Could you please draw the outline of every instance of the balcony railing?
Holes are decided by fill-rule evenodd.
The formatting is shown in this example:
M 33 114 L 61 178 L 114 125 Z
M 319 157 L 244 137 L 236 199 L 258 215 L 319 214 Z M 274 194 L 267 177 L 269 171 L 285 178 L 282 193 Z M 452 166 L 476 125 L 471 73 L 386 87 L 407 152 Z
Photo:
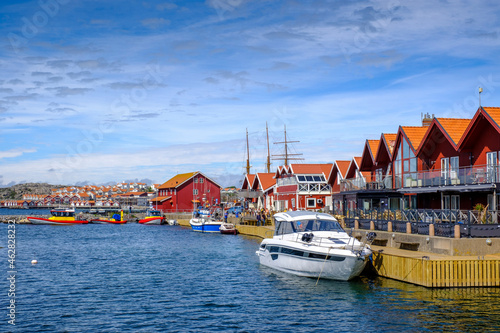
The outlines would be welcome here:
M 317 193 L 324 192 L 331 193 L 331 187 L 329 184 L 313 183 L 300 183 L 298 189 L 299 192 Z
M 434 235 L 444 237 L 455 237 L 454 230 L 455 225 L 460 225 L 460 237 L 476 238 L 477 237 L 500 237 L 500 211 L 476 211 L 454 210 L 399 210 L 395 211 L 385 210 L 374 210 L 370 211 L 356 210 L 346 212 L 345 224 L 347 228 L 353 228 L 357 219 L 360 229 L 370 229 L 370 222 L 374 223 L 375 230 L 388 231 L 388 222 L 392 222 L 392 232 L 407 233 L 407 223 L 411 224 L 411 234 L 429 235 L 429 224 L 434 225 Z
M 260 190 L 240 190 L 238 193 L 239 196 L 245 198 L 257 198 L 262 196 L 263 194 L 264 193 Z
M 480 165 L 482 166 L 464 167 L 456 169 L 441 169 L 429 170 L 399 175 L 394 176 L 394 181 L 392 176 L 385 176 L 379 181 L 374 181 L 368 182 L 363 178 L 356 178 L 346 179 L 341 181 L 341 192 L 357 190 L 375 190 L 390 189 L 437 186 L 467 185 L 490 184 L 500 182 L 500 167 L 496 166 Z
M 500 170 L 498 166 L 494 166 L 482 165 L 483 166 L 463 167 L 454 170 L 450 169 L 442 169 L 423 171 L 415 173 L 404 174 L 402 178 L 403 180 L 400 187 L 414 187 L 437 186 L 460 185 L 467 185 L 488 184 L 500 182 Z

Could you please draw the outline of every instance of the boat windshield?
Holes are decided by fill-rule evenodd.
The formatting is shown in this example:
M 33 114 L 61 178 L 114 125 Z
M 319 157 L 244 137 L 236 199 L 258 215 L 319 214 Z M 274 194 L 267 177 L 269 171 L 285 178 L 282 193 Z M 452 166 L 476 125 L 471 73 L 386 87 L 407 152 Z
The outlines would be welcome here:
M 150 216 L 161 216 L 161 212 L 156 210 L 154 211 L 150 211 L 149 217 Z
M 300 232 L 330 231 L 338 232 L 343 231 L 342 227 L 340 225 L 337 221 L 316 219 L 309 220 L 289 221 L 276 221 L 276 235 Z
M 59 217 L 73 217 L 74 215 L 74 211 L 63 211 L 53 210 L 55 211 L 51 211 L 52 216 Z

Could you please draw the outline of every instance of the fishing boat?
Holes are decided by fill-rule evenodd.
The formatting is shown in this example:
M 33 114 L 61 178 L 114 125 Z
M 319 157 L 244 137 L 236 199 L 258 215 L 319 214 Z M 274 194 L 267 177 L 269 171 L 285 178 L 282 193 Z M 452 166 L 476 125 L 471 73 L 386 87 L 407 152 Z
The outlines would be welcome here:
M 164 218 L 159 210 L 149 210 L 144 218 L 139 220 L 138 223 L 142 224 L 151 225 L 159 225 L 164 223 Z
M 224 221 L 216 219 L 211 214 L 210 210 L 206 209 L 198 209 L 193 212 L 192 217 L 189 222 L 192 228 L 192 230 L 200 232 L 220 232 L 220 227 L 224 222 Z
M 277 270 L 305 277 L 329 279 L 347 281 L 359 276 L 363 270 L 372 252 L 369 246 L 377 234 L 369 233 L 363 243 L 346 233 L 335 218 L 328 214 L 309 211 L 292 211 L 274 214 L 275 230 L 273 238 L 265 238 L 261 243 L 259 249 L 256 253 L 259 258 L 260 264 Z
M 37 217 L 33 216 L 28 216 L 27 219 L 33 224 L 56 225 L 63 225 L 82 224 L 86 224 L 89 222 L 86 220 L 76 220 L 75 215 L 75 211 L 73 208 L 69 209 L 63 208 L 55 209 L 50 211 L 52 216 L 48 218 Z
M 114 214 L 111 219 L 103 218 L 94 218 L 90 220 L 90 223 L 99 224 L 123 224 L 127 223 L 127 220 L 124 220 L 123 217 L 123 211 L 121 211 L 120 214 Z
M 220 230 L 221 234 L 231 234 L 235 235 L 239 232 L 238 231 L 233 223 L 229 223 L 225 222 L 220 225 Z

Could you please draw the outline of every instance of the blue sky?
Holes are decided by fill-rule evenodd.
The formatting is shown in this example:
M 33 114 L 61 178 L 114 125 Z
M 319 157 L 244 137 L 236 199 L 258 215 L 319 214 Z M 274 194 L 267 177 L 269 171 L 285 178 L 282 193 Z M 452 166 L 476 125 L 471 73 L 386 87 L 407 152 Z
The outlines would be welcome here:
M 238 185 L 245 170 L 245 130 L 249 131 L 251 172 L 265 172 L 266 146 L 265 129 L 268 122 L 272 154 L 283 154 L 282 147 L 272 142 L 283 141 L 284 125 L 290 140 L 301 141 L 293 145 L 294 152 L 303 153 L 304 163 L 327 163 L 360 156 L 366 139 L 379 139 L 382 133 L 396 133 L 399 125 L 420 126 L 422 112 L 440 117 L 471 118 L 478 107 L 478 88 L 483 87 L 482 106 L 500 106 L 500 4 L 496 1 L 324 1 L 218 0 L 196 1 L 97 1 L 41 0 L 37 1 L 2 1 L 0 8 L 0 186 L 23 182 L 46 182 L 54 184 L 101 183 L 145 178 L 161 184 L 179 172 L 201 171 L 224 186 Z M 276 160 L 273 169 L 282 163 Z

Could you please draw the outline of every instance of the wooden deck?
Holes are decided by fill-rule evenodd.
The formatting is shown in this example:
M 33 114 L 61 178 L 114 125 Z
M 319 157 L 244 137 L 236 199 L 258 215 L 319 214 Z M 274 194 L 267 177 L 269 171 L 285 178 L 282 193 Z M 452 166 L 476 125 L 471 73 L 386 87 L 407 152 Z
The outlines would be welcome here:
M 465 256 L 451 256 L 405 250 L 378 246 L 373 245 L 373 266 L 378 275 L 397 280 L 427 287 L 496 287 L 500 286 L 500 254 L 477 257 Z

